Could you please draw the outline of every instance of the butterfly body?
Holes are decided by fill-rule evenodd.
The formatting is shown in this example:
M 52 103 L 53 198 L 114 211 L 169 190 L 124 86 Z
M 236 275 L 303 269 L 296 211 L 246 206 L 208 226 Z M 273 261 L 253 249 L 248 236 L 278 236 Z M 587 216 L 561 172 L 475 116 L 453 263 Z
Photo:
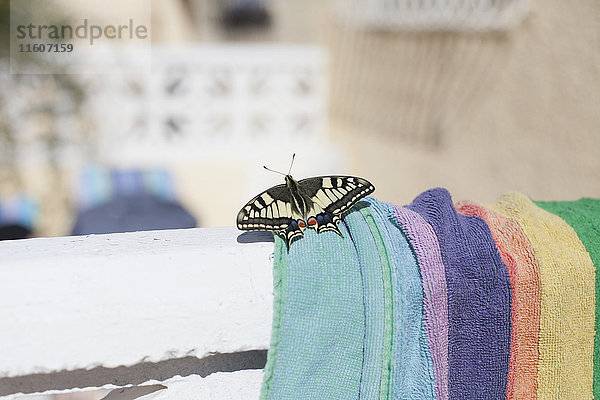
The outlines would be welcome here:
M 292 200 L 291 208 L 294 213 L 303 216 L 306 220 L 307 213 L 311 210 L 316 206 L 314 202 L 306 195 L 302 193 L 299 189 L 299 183 L 290 175 L 285 175 L 285 183 L 290 193 Z
M 275 186 L 257 195 L 240 210 L 237 217 L 237 225 L 240 230 L 265 230 L 272 231 L 284 239 L 289 247 L 293 239 L 303 236 L 303 232 L 307 228 L 315 229 L 319 233 L 326 231 L 333 231 L 341 235 L 337 225 L 341 218 L 341 214 L 361 199 L 374 191 L 374 186 L 364 179 L 350 176 L 324 176 L 304 179 L 297 182 L 289 173 L 285 178 L 285 184 Z

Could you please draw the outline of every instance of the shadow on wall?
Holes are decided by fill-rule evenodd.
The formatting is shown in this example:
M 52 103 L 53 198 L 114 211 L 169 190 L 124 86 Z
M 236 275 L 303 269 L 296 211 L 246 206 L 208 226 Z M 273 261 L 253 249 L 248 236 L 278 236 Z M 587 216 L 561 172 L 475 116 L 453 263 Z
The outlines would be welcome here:
M 106 384 L 121 386 L 133 384 L 138 385 L 151 380 L 163 381 L 178 375 L 183 377 L 193 375 L 204 377 L 217 372 L 230 372 L 264 368 L 267 356 L 267 350 L 251 350 L 233 353 L 218 353 L 202 358 L 192 356 L 156 362 L 144 362 L 128 367 L 123 366 L 114 368 L 99 367 L 53 373 L 45 373 L 16 377 L 0 378 L 0 396 L 4 396 L 19 392 L 24 393 L 33 393 L 48 390 L 61 390 L 79 387 L 100 387 Z M 93 399 L 98 393 L 90 393 L 86 399 Z M 96 397 L 100 399 L 105 392 Z M 67 399 L 66 395 L 60 399 Z M 48 400 L 54 398 L 49 396 Z

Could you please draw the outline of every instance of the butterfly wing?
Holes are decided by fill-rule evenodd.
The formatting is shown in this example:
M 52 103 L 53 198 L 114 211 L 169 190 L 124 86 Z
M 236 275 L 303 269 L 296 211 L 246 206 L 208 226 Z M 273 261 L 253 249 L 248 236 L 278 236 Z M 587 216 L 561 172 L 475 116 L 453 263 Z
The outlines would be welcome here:
M 318 217 L 320 212 L 324 218 L 323 223 L 319 223 L 317 230 L 319 233 L 323 231 L 330 230 L 340 233 L 337 227 L 337 223 L 340 219 L 341 214 L 348 210 L 361 199 L 373 192 L 375 188 L 370 182 L 362 178 L 350 176 L 322 176 L 318 177 L 308 178 L 299 181 L 299 189 L 302 194 L 309 197 L 314 204 L 313 209 L 313 216 Z
M 263 230 L 273 231 L 285 240 L 288 247 L 293 239 L 302 236 L 307 223 L 316 228 L 318 233 L 325 231 L 333 231 L 341 235 L 337 225 L 341 218 L 341 214 L 349 209 L 362 198 L 374 191 L 374 186 L 365 179 L 349 176 L 319 176 L 298 181 L 298 192 L 295 200 L 289 187 L 285 185 L 277 185 L 257 195 L 244 206 L 237 215 L 237 225 L 239 229 L 252 231 Z M 298 195 L 303 198 L 302 204 L 310 205 L 306 215 L 302 215 L 293 207 L 294 201 L 298 201 Z
M 292 197 L 290 192 L 286 185 L 277 185 L 257 195 L 244 206 L 238 213 L 236 222 L 239 229 L 251 231 L 264 230 L 273 231 L 284 239 L 288 245 L 293 238 L 303 235 L 302 230 L 295 221 L 303 217 L 292 211 Z

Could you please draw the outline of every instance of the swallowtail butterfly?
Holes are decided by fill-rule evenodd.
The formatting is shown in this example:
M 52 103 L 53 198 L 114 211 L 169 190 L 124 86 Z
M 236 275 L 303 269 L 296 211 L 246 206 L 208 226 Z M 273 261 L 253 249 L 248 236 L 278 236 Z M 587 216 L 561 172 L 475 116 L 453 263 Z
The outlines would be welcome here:
M 341 214 L 348 210 L 362 198 L 372 193 L 375 189 L 371 183 L 362 178 L 350 176 L 323 176 L 308 178 L 297 181 L 289 174 L 279 173 L 285 176 L 285 184 L 275 186 L 257 195 L 240 210 L 237 216 L 237 227 L 242 230 L 255 231 L 273 231 L 283 239 L 289 247 L 293 239 L 303 236 L 303 231 L 307 228 L 316 229 L 317 233 L 332 231 L 342 235 L 336 224 L 341 220 Z

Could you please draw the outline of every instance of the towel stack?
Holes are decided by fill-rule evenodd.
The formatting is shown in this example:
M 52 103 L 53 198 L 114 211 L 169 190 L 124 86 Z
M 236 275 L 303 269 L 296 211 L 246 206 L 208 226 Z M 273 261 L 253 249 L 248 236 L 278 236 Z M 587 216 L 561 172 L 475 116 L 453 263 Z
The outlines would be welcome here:
M 445 189 L 433 189 L 419 195 L 410 205 L 401 207 L 368 198 L 358 203 L 339 224 L 344 237 L 331 232 L 317 234 L 310 229 L 287 250 L 286 244 L 277 237 L 274 266 L 275 300 L 272 338 L 261 395 L 264 400 L 293 399 L 440 399 L 583 399 L 600 398 L 600 345 L 599 341 L 600 285 L 595 269 L 600 261 L 600 200 L 585 199 L 575 202 L 533 202 L 521 193 L 507 193 L 493 206 L 470 202 L 454 203 Z

